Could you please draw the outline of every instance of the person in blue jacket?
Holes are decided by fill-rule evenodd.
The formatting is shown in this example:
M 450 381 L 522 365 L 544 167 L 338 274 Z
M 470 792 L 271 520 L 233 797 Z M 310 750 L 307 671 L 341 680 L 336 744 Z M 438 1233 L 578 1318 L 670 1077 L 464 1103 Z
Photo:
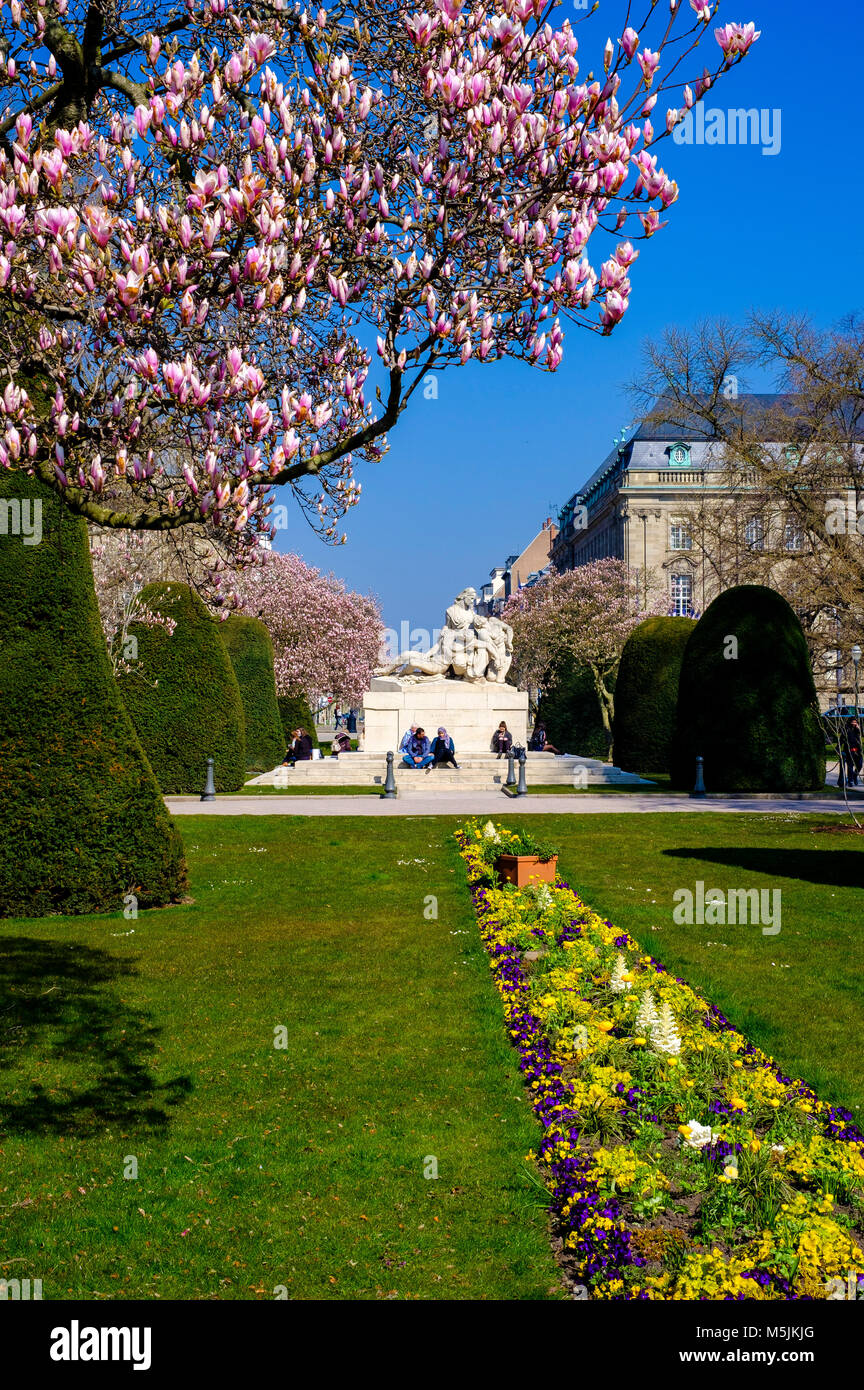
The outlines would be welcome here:
M 455 759 L 455 749 L 453 739 L 448 736 L 446 729 L 442 726 L 438 730 L 437 736 L 431 745 L 431 752 L 435 767 L 442 766 L 449 764 L 458 769 L 459 765 Z
M 431 766 L 433 762 L 433 758 L 430 748 L 430 744 L 422 727 L 417 727 L 413 735 L 403 758 L 403 764 L 415 768 L 425 768 Z

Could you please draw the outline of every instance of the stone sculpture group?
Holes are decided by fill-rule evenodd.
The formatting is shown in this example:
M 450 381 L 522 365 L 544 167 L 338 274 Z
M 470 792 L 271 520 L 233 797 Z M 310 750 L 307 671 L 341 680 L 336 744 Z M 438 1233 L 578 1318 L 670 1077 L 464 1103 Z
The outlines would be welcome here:
M 474 683 L 487 682 L 504 685 L 512 660 L 513 629 L 499 618 L 482 615 L 475 612 L 476 592 L 473 588 L 465 588 L 446 611 L 446 622 L 437 642 L 426 652 L 403 652 L 379 673 L 412 683 L 449 676 Z

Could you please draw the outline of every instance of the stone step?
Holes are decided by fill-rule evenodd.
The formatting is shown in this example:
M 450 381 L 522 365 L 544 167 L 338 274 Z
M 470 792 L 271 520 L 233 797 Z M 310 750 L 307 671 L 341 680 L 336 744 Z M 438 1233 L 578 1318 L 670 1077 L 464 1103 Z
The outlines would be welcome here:
M 386 760 L 379 755 L 349 754 L 336 759 L 329 758 L 300 763 L 293 768 L 281 767 L 253 778 L 246 786 L 264 789 L 273 786 L 383 786 L 386 774 Z M 432 788 L 500 790 L 506 783 L 508 769 L 506 760 L 498 760 L 492 755 L 474 754 L 460 759 L 459 769 L 446 768 L 412 769 L 400 764 L 394 764 L 396 786 L 400 793 L 426 793 Z M 588 786 L 617 785 L 648 785 L 644 779 L 594 759 L 544 754 L 529 756 L 526 766 L 527 785 L 571 786 L 576 789 Z

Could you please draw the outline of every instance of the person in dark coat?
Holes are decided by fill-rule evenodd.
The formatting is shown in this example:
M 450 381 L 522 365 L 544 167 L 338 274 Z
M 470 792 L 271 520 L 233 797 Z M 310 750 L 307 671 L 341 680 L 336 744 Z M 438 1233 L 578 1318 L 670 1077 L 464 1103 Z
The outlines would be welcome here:
M 843 752 L 846 769 L 846 783 L 851 786 L 857 786 L 864 761 L 862 753 L 862 738 L 860 725 L 857 718 L 852 718 L 846 726 Z
M 506 722 L 502 720 L 499 725 L 492 738 L 492 751 L 496 753 L 499 759 L 504 755 L 509 753 L 513 744 L 513 740 L 512 735 L 507 728 Z
M 298 761 L 307 761 L 312 759 L 313 753 L 313 741 L 305 729 L 299 727 L 295 732 L 290 748 L 286 752 L 283 763 L 293 767 Z
M 446 729 L 442 726 L 438 730 L 437 736 L 431 745 L 431 751 L 435 767 L 449 764 L 458 769 L 459 765 L 455 759 L 455 746 L 452 738 L 448 736 Z
M 549 742 L 547 738 L 545 724 L 542 722 L 537 722 L 533 732 L 529 741 L 528 747 L 530 751 L 545 752 L 558 754 L 559 750 Z

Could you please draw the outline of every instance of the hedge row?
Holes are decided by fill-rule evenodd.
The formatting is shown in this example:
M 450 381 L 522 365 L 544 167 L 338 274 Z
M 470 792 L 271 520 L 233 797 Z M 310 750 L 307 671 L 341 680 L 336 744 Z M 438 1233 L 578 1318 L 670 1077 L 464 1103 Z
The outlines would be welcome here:
M 242 615 L 233 615 L 217 627 L 219 634 L 227 649 L 240 689 L 245 721 L 246 767 L 248 772 L 268 772 L 283 760 L 285 745 L 282 723 L 276 694 L 272 640 L 266 626 L 259 619 Z
M 186 584 L 165 582 L 148 585 L 140 592 L 139 609 L 174 624 L 173 631 L 161 623 L 133 622 L 128 631 L 137 642 L 137 664 L 118 678 L 123 698 L 164 794 L 193 793 L 203 789 L 208 756 L 215 759 L 215 784 L 217 792 L 232 792 L 243 786 L 246 771 L 245 720 L 240 687 L 218 625 L 196 593 Z
M 104 640 L 94 589 L 85 522 L 71 514 L 48 487 L 17 472 L 0 476 L 0 500 L 14 527 L 15 506 L 24 503 L 32 520 L 41 506 L 41 543 L 28 545 L 21 534 L 0 535 L 0 916 L 92 913 L 117 910 L 131 894 L 142 908 L 180 900 L 186 888 L 186 874 L 181 840 L 165 809 L 156 779 L 117 691 Z

